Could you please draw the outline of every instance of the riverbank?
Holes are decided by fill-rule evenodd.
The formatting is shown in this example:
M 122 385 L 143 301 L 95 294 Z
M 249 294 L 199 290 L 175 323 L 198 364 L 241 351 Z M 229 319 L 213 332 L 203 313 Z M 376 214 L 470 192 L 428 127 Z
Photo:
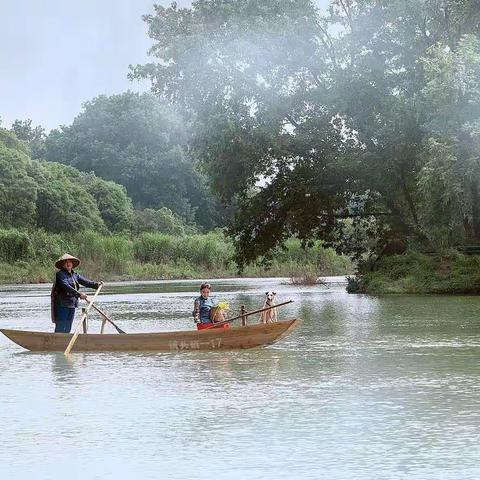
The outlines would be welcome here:
M 286 277 L 291 278 L 294 283 L 301 284 L 307 269 L 309 278 L 313 278 L 313 271 L 317 272 L 317 278 L 329 276 L 348 275 L 352 271 L 340 266 L 326 270 L 317 270 L 312 266 L 295 265 L 295 263 L 277 264 L 269 268 L 251 266 L 246 268 L 240 275 L 236 268 L 222 269 L 197 268 L 187 262 L 182 262 L 175 264 L 156 264 L 131 262 L 125 266 L 122 273 L 113 271 L 103 270 L 97 265 L 87 262 L 76 270 L 90 278 L 108 281 L 163 280 L 186 280 L 198 278 L 204 279 L 219 278 L 253 278 Z M 0 284 L 23 284 L 46 283 L 53 281 L 56 269 L 51 265 L 38 265 L 25 262 L 17 262 L 12 264 L 0 263 Z M 308 281 L 304 283 L 310 285 L 313 281 Z
M 147 233 L 136 236 L 120 235 L 100 235 L 95 232 L 85 232 L 81 234 L 67 235 L 50 234 L 43 231 L 25 232 L 11 229 L 0 231 L 0 284 L 51 282 L 55 272 L 54 261 L 66 251 L 83 260 L 79 271 L 91 278 L 108 281 L 123 280 L 155 280 L 240 277 L 288 277 L 296 279 L 313 279 L 324 276 L 345 275 L 353 272 L 354 266 L 347 257 L 337 255 L 333 249 L 325 248 L 320 241 L 304 250 L 297 239 L 287 241 L 285 250 L 278 250 L 268 268 L 261 266 L 248 266 L 240 275 L 233 259 L 234 243 L 219 230 L 203 234 L 176 236 L 172 235 Z
M 373 263 L 362 265 L 360 273 L 350 278 L 347 288 L 348 293 L 385 294 L 480 294 L 480 257 L 461 254 L 455 251 L 450 251 L 443 254 L 429 255 L 414 251 L 409 251 L 405 254 L 384 257 Z

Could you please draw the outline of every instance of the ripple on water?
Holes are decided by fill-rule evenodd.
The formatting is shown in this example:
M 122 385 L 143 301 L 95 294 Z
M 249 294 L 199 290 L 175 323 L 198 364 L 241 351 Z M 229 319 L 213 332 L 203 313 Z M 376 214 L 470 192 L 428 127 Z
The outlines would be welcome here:
M 77 478 L 208 479 L 263 479 L 398 479 L 479 479 L 480 386 L 478 297 L 386 297 L 348 296 L 340 286 L 300 288 L 288 285 L 285 279 L 214 281 L 216 296 L 236 307 L 255 308 L 263 303 L 263 292 L 273 287 L 281 300 L 292 298 L 295 302 L 282 310 L 282 316 L 303 318 L 302 327 L 271 348 L 237 352 L 188 352 L 168 354 L 74 354 L 71 362 L 61 354 L 25 353 L 2 337 L 0 341 L 0 424 L 2 428 L 0 455 L 0 478 L 28 478 L 55 479 L 65 476 Z M 108 286 L 100 302 L 127 332 L 191 329 L 190 311 L 199 281 L 123 283 Z M 49 329 L 49 286 L 2 286 L 0 328 Z M 92 318 L 90 328 L 99 329 L 99 323 Z

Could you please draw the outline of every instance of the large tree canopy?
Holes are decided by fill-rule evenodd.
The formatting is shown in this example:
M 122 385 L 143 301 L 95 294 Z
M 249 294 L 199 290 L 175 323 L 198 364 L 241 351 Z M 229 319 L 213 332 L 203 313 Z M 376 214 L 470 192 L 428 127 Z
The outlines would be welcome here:
M 31 119 L 23 120 L 16 119 L 11 126 L 11 131 L 16 134 L 17 139 L 21 140 L 29 146 L 31 155 L 33 159 L 43 158 L 45 154 L 45 143 L 44 143 L 46 135 L 44 127 L 38 126 L 34 127 Z
M 23 142 L 18 140 L 14 134 L 4 129 L 0 129 L 0 227 L 40 228 L 53 232 L 71 232 L 91 229 L 106 233 L 126 230 L 132 227 L 133 217 L 133 207 L 124 187 L 79 171 L 72 167 L 30 158 L 28 146 Z
M 28 148 L 23 144 L 12 134 L 4 129 L 0 128 L 0 227 L 7 226 L 29 227 L 34 224 L 35 207 L 37 199 L 37 186 L 35 181 L 28 175 L 28 171 L 31 167 L 31 160 L 28 154 Z
M 186 131 L 180 118 L 151 95 L 128 92 L 108 97 L 100 96 L 84 104 L 84 110 L 75 119 L 72 125 L 51 132 L 46 141 L 46 159 L 71 165 L 85 172 L 91 172 L 100 177 L 124 185 L 137 208 L 158 208 L 166 206 L 176 213 L 190 219 L 194 218 L 200 224 L 209 228 L 215 225 L 218 217 L 213 210 L 212 197 L 208 194 L 204 181 L 196 171 L 193 164 L 185 154 L 183 148 L 186 138 Z
M 193 131 L 190 147 L 209 174 L 213 187 L 225 202 L 233 201 L 239 206 L 231 230 L 237 241 L 239 262 L 252 261 L 293 235 L 308 241 L 319 237 L 336 242 L 344 251 L 361 250 L 365 245 L 345 243 L 344 228 L 362 228 L 374 238 L 381 232 L 436 245 L 454 244 L 470 237 L 480 238 L 480 210 L 477 162 L 479 157 L 479 39 L 480 12 L 476 0 L 393 0 L 389 2 L 333 0 L 326 16 L 320 15 L 311 1 L 251 0 L 198 0 L 186 9 L 156 6 L 153 14 L 144 16 L 154 43 L 150 52 L 155 61 L 132 68 L 132 77 L 151 79 L 154 94 L 177 106 L 190 120 Z

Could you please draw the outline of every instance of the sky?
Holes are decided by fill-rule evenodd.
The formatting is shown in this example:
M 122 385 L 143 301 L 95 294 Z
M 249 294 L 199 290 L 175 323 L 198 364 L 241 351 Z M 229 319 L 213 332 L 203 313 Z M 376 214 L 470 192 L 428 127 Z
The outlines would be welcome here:
M 151 45 L 142 15 L 153 12 L 153 3 L 168 5 L 170 1 L 135 0 L 0 0 L 0 118 L 2 127 L 9 127 L 15 119 L 32 119 L 35 125 L 41 125 L 48 130 L 64 124 L 70 124 L 81 109 L 82 103 L 98 95 L 119 93 L 128 89 L 136 91 L 148 91 L 149 83 L 127 80 L 128 64 L 144 63 L 148 60 L 147 51 Z M 177 0 L 178 6 L 189 6 L 192 2 L 185 0 Z M 328 0 L 316 0 L 320 7 L 327 5 Z

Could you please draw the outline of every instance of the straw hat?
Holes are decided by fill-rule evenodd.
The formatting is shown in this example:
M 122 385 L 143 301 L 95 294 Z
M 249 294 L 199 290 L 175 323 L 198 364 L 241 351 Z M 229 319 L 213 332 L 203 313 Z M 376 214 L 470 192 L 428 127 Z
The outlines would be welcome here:
M 63 262 L 67 260 L 71 260 L 73 264 L 74 269 L 75 268 L 80 264 L 80 260 L 77 258 L 73 256 L 68 254 L 64 254 L 55 262 L 55 266 L 57 269 L 61 269 L 62 267 Z

